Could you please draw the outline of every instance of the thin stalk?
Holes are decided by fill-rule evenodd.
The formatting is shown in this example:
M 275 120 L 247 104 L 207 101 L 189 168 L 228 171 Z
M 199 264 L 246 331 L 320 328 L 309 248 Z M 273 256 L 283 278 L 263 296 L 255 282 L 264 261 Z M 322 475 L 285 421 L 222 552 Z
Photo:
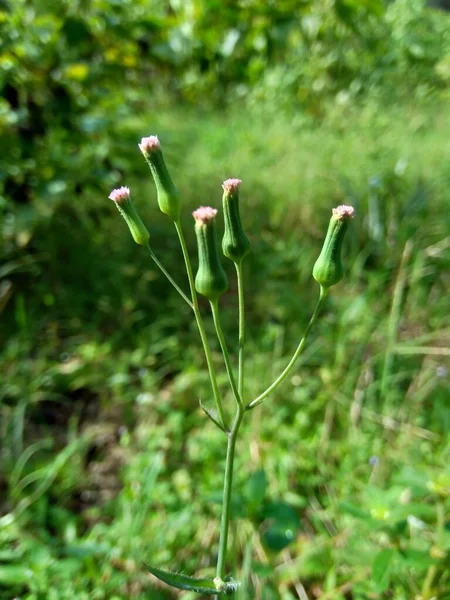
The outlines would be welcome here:
M 239 392 L 233 372 L 230 358 L 226 342 L 221 325 L 219 315 L 218 301 L 216 300 L 210 302 L 214 323 L 218 339 L 221 347 L 228 376 L 231 387 L 237 403 L 239 407 L 243 408 L 243 402 Z
M 224 482 L 222 510 L 217 568 L 216 569 L 216 576 L 223 580 L 225 575 L 225 567 L 229 528 L 231 513 L 231 500 L 234 462 L 236 441 L 240 426 L 245 412 L 242 406 L 238 405 L 237 413 L 230 433 L 228 437 Z
M 408 240 L 405 245 L 402 255 L 393 293 L 392 305 L 388 323 L 386 350 L 380 385 L 382 400 L 386 404 L 389 397 L 389 386 L 393 387 L 390 380 L 394 357 L 394 348 L 397 341 L 399 328 L 401 322 L 402 312 L 402 307 L 408 274 L 408 265 L 413 249 L 413 244 L 412 240 Z
M 154 253 L 150 245 L 147 245 L 151 257 L 157 266 L 165 276 L 168 280 L 178 292 L 188 305 L 193 309 L 193 304 L 167 271 L 159 260 Z
M 245 314 L 244 291 L 243 283 L 242 260 L 235 264 L 237 276 L 239 309 L 239 347 L 238 370 L 238 388 L 241 399 L 243 399 L 244 389 L 244 356 L 245 334 Z
M 326 298 L 328 290 L 322 287 L 321 286 L 319 299 L 313 314 L 306 329 L 303 337 L 299 343 L 294 354 L 286 367 L 276 380 L 259 396 L 246 406 L 246 410 L 252 409 L 259 404 L 283 382 L 290 372 L 303 351 L 310 332 L 315 323 Z
M 221 424 L 226 432 L 227 427 L 224 415 L 221 398 L 219 390 L 210 348 L 200 311 L 197 294 L 195 288 L 194 275 L 184 235 L 180 221 L 175 221 L 174 223 L 180 242 L 184 259 L 191 293 L 193 309 L 204 350 L 208 368 L 215 401 Z
M 438 590 L 433 590 L 433 584 L 438 571 L 436 565 L 430 565 L 427 572 L 422 588 L 421 597 L 425 600 L 430 600 L 433 596 L 437 597 L 435 593 Z M 445 512 L 443 503 L 441 501 L 437 506 L 437 520 L 435 540 L 438 547 L 443 547 L 444 543 L 444 538 L 443 540 L 445 525 Z

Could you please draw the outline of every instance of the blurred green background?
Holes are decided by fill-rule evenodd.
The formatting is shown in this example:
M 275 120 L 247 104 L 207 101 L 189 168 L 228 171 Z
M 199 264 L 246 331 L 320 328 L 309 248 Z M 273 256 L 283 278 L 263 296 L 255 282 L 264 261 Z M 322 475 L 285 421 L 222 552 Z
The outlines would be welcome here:
M 0 319 L 0 600 L 192 599 L 189 593 L 176 594 L 147 575 L 145 562 L 198 576 L 215 572 L 225 441 L 198 408 L 198 399 L 212 400 L 198 335 L 189 311 L 136 244 L 107 195 L 114 186 L 130 185 L 136 203 L 151 232 L 153 250 L 185 287 L 179 247 L 169 220 L 158 211 L 153 183 L 136 143 L 145 135 L 159 135 L 172 175 L 182 193 L 190 248 L 195 253 L 190 212 L 202 203 L 220 207 L 222 179 L 242 177 L 242 217 L 254 250 L 245 263 L 248 327 L 247 397 L 256 397 L 285 366 L 309 318 L 319 291 L 310 273 L 321 246 L 332 206 L 353 203 L 357 211 L 345 247 L 346 278 L 334 289 L 295 374 L 246 419 L 238 445 L 229 569 L 242 583 L 239 599 L 421 600 L 450 599 L 450 271 L 450 12 L 417 0 L 0 0 Z M 231 288 L 221 303 L 229 344 L 237 347 L 236 282 L 226 260 Z M 203 307 L 218 368 L 221 364 L 207 309 Z M 223 368 L 219 380 L 227 391 Z

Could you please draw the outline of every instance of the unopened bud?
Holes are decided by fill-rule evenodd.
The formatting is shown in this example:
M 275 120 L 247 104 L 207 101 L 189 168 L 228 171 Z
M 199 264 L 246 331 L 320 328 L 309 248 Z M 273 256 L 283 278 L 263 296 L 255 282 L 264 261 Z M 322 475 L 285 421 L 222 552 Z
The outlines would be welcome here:
M 137 212 L 131 199 L 130 190 L 128 187 L 122 187 L 112 191 L 109 196 L 109 199 L 113 200 L 128 226 L 135 242 L 141 245 L 147 245 L 150 239 L 150 235 Z
M 179 219 L 181 204 L 181 198 L 171 178 L 165 163 L 160 143 L 156 135 L 142 138 L 138 145 L 151 170 L 157 190 L 157 197 L 160 210 L 175 221 Z
M 219 255 L 216 244 L 215 225 L 215 218 L 218 210 L 209 207 L 201 207 L 192 213 L 195 220 L 195 229 L 197 240 L 198 249 L 199 265 L 195 280 L 195 285 L 197 292 L 212 301 L 218 300 L 216 299 L 225 292 L 228 286 L 226 274 L 220 262 Z
M 223 196 L 223 204 L 225 231 L 222 241 L 222 250 L 224 255 L 231 260 L 236 263 L 240 262 L 250 250 L 250 243 L 243 229 L 240 217 L 239 206 L 239 191 L 241 179 L 229 179 L 223 182 L 222 187 L 224 191 Z
M 334 209 L 329 225 L 327 233 L 321 253 L 314 266 L 313 271 L 313 276 L 323 289 L 327 289 L 339 282 L 343 277 L 343 268 L 341 260 L 341 251 L 344 238 L 350 219 L 354 217 L 355 210 L 352 206 L 341 205 Z

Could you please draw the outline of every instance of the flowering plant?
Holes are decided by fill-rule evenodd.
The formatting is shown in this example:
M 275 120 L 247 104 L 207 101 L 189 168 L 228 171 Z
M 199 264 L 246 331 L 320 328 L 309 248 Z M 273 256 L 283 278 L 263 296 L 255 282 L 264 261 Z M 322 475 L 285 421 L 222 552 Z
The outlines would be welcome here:
M 313 276 L 319 285 L 319 295 L 316 307 L 303 335 L 291 359 L 285 368 L 270 386 L 258 396 L 249 401 L 245 394 L 244 374 L 245 326 L 245 309 L 242 264 L 250 249 L 250 243 L 244 231 L 240 218 L 239 203 L 241 180 L 234 178 L 223 182 L 223 198 L 224 232 L 222 240 L 222 252 L 235 266 L 238 288 L 238 309 L 239 329 L 237 378 L 233 368 L 220 319 L 219 300 L 228 288 L 227 276 L 222 266 L 216 240 L 216 227 L 217 209 L 203 205 L 193 212 L 198 251 L 198 268 L 195 278 L 181 222 L 181 197 L 172 180 L 164 160 L 160 142 L 156 136 L 142 137 L 139 147 L 150 168 L 156 187 L 159 207 L 173 222 L 182 249 L 190 293 L 186 294 L 157 258 L 150 244 L 150 235 L 133 204 L 129 187 L 122 187 L 112 191 L 109 197 L 116 205 L 126 222 L 136 243 L 147 247 L 153 260 L 191 309 L 196 320 L 206 359 L 215 403 L 215 410 L 200 402 L 203 412 L 225 434 L 227 441 L 222 510 L 216 573 L 214 578 L 195 578 L 153 567 L 148 567 L 153 575 L 175 588 L 194 591 L 208 595 L 230 595 L 236 591 L 238 584 L 232 577 L 226 576 L 227 544 L 231 513 L 231 503 L 235 449 L 239 430 L 246 413 L 262 403 L 284 380 L 293 369 L 306 344 L 307 339 L 324 303 L 330 288 L 343 278 L 341 254 L 344 237 L 354 213 L 353 207 L 343 205 L 333 209 L 323 248 L 313 268 Z M 228 378 L 235 399 L 236 411 L 232 419 L 224 408 L 198 298 L 199 294 L 208 299 Z

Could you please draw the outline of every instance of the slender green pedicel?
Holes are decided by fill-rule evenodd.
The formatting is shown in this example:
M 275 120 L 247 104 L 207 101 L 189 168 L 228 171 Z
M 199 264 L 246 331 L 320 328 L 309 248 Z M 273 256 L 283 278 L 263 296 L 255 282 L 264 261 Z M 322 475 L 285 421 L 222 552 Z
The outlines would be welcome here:
M 195 230 L 197 238 L 199 262 L 199 266 L 195 280 L 195 287 L 197 292 L 213 302 L 217 300 L 226 290 L 228 286 L 227 277 L 220 262 L 219 255 L 217 249 L 215 231 L 215 217 L 218 211 L 210 207 L 199 207 L 193 214 L 195 221 Z
M 144 137 L 138 145 L 151 170 L 157 190 L 158 203 L 161 211 L 166 214 L 174 221 L 178 221 L 180 215 L 181 203 L 180 195 L 171 178 L 165 163 L 160 143 L 156 135 L 155 136 Z
M 314 266 L 313 271 L 313 276 L 323 289 L 327 290 L 341 280 L 344 274 L 341 258 L 341 253 L 344 237 L 348 228 L 349 220 L 354 217 L 354 208 L 351 206 L 341 205 L 334 209 L 329 225 L 327 233 L 321 253 Z
M 224 191 L 223 196 L 223 204 L 225 231 L 222 241 L 222 246 L 223 254 L 235 263 L 239 263 L 246 255 L 250 250 L 250 243 L 243 229 L 240 217 L 239 206 L 239 191 L 241 179 L 227 179 L 222 185 Z
M 148 231 L 137 212 L 131 199 L 130 190 L 128 187 L 122 187 L 112 191 L 109 196 L 110 199 L 114 201 L 119 211 L 125 220 L 129 228 L 133 238 L 136 243 L 145 246 L 149 244 L 150 235 Z

